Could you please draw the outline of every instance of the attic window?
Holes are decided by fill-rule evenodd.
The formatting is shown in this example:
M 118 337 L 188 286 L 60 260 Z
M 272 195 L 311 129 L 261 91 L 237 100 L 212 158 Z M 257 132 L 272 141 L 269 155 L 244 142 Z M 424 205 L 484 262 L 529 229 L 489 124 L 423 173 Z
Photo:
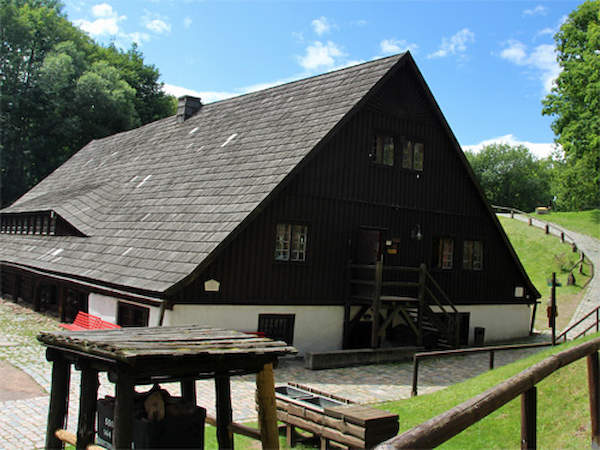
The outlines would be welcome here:
M 372 150 L 370 154 L 371 159 L 374 163 L 389 166 L 394 166 L 394 137 L 388 134 L 381 134 L 379 133 L 374 136 L 373 146 Z
M 465 240 L 463 244 L 463 269 L 481 271 L 483 267 L 483 245 L 481 241 Z
M 420 142 L 416 142 L 412 140 L 407 139 L 403 139 L 402 148 L 402 168 L 409 169 L 419 171 L 423 171 L 424 153 L 424 144 Z
M 306 225 L 278 224 L 276 232 L 275 255 L 275 260 L 278 261 L 304 262 L 306 259 L 307 238 L 308 228 Z
M 59 216 L 53 211 L 45 211 L 41 212 L 19 213 L 4 213 L 0 214 L 0 233 L 5 234 L 36 235 L 59 235 L 84 236 L 81 232 Z

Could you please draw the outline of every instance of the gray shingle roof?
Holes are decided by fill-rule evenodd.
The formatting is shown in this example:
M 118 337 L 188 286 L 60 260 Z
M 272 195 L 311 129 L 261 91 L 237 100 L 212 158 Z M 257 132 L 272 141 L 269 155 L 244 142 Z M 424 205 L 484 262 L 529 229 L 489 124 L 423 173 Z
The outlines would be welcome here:
M 403 56 L 398 55 L 203 106 L 197 114 L 180 124 L 174 116 L 125 132 L 91 142 L 50 175 L 3 212 L 53 210 L 89 237 L 36 236 L 0 234 L 1 260 L 66 274 L 80 276 L 127 287 L 162 292 L 191 273 L 273 190 Z

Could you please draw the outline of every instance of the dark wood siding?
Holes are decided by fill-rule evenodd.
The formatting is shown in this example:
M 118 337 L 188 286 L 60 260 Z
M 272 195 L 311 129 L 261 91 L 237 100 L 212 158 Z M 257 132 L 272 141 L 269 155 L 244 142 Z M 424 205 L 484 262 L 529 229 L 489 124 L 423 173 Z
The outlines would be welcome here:
M 372 227 L 384 230 L 384 239 L 398 239 L 398 253 L 384 255 L 385 264 L 416 266 L 422 262 L 432 267 L 433 239 L 442 236 L 454 238 L 454 268 L 450 271 L 433 270 L 434 276 L 456 303 L 487 303 L 514 302 L 514 286 L 526 284 L 453 145 L 412 72 L 400 71 L 372 98 L 302 170 L 270 204 L 221 254 L 198 279 L 180 291 L 175 301 L 196 302 L 291 304 L 343 304 L 347 290 L 347 266 L 352 256 L 352 240 L 359 227 Z M 377 130 L 425 143 L 423 172 L 401 169 L 401 153 L 397 147 L 393 167 L 374 164 L 369 158 L 374 134 Z M 277 223 L 301 223 L 309 226 L 307 257 L 306 263 L 274 262 L 275 230 Z M 482 241 L 484 245 L 484 271 L 462 270 L 462 244 L 465 239 Z M 221 284 L 220 293 L 203 293 L 203 281 L 216 278 Z M 410 235 L 418 226 L 423 238 L 419 241 Z

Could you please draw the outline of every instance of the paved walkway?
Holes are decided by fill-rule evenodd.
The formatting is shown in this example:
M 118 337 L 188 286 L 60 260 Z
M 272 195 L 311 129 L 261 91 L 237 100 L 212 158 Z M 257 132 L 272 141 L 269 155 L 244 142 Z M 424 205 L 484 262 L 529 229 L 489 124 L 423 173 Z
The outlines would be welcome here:
M 0 449 L 20 449 L 43 448 L 49 398 L 51 366 L 45 359 L 44 348 L 34 339 L 39 330 L 58 330 L 56 320 L 33 312 L 29 309 L 0 299 L 0 359 L 13 365 L 33 378 L 45 391 L 44 395 L 18 400 L 0 401 Z M 275 371 L 276 383 L 298 382 L 363 403 L 373 403 L 410 397 L 412 364 L 392 364 L 317 371 L 304 369 L 302 360 L 287 359 Z M 423 394 L 435 391 L 485 372 L 488 366 L 488 355 L 483 354 L 466 357 L 457 357 L 426 361 L 420 364 L 419 393 Z M 256 420 L 254 401 L 255 376 L 232 377 L 232 400 L 235 421 Z M 73 370 L 71 384 L 68 429 L 75 432 L 78 412 L 79 371 Z M 197 381 L 198 403 L 207 408 L 209 414 L 214 416 L 214 385 L 211 380 Z M 534 349 L 515 352 L 501 352 L 496 355 L 496 366 L 504 365 L 539 350 Z M 101 374 L 100 396 L 114 395 L 114 386 Z M 178 384 L 164 385 L 174 395 L 179 393 Z
M 556 224 L 552 223 L 550 229 L 550 233 L 558 237 L 564 232 L 566 236 L 564 240 L 570 243 L 575 243 L 579 250 L 583 251 L 587 258 L 593 262 L 596 272 L 600 271 L 600 241 L 589 236 L 566 229 Z M 596 274 L 592 279 L 586 289 L 586 291 L 569 324 L 565 329 L 578 321 L 588 313 L 600 305 L 600 274 Z M 595 320 L 595 314 L 568 333 L 568 338 L 573 338 L 590 326 Z M 543 229 L 546 223 L 541 219 L 532 218 L 532 225 L 536 226 Z M 528 216 L 519 214 L 515 214 L 514 218 L 528 223 Z M 504 217 L 511 216 L 508 214 L 500 214 Z

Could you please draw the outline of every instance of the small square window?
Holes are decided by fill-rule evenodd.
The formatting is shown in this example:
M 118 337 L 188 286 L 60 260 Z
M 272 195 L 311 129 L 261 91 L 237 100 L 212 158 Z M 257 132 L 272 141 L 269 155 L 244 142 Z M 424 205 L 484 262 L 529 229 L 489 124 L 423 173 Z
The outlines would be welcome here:
M 275 249 L 275 261 L 291 261 L 302 262 L 306 260 L 306 252 L 308 228 L 306 225 L 278 224 L 277 227 Z

